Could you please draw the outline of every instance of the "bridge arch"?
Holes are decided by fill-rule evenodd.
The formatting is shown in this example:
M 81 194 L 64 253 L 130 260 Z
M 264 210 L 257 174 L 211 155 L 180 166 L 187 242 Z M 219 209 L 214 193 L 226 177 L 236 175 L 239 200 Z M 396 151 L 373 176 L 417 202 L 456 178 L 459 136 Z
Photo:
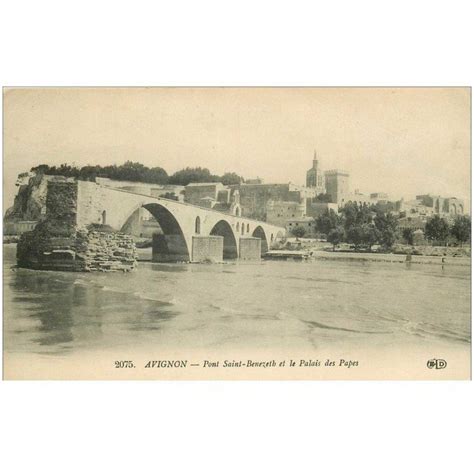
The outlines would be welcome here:
M 210 235 L 215 235 L 222 236 L 224 239 L 223 246 L 224 244 L 223 255 L 223 259 L 236 259 L 238 256 L 237 242 L 234 233 L 230 224 L 225 220 L 219 220 L 213 227 L 210 232 Z
M 261 240 L 261 255 L 264 255 L 268 250 L 268 242 L 264 229 L 259 224 L 254 230 L 252 234 L 252 237 L 260 238 Z
M 190 251 L 182 227 L 172 212 L 162 205 L 157 203 L 150 203 L 142 206 L 152 214 L 157 221 L 164 234 L 155 234 L 153 238 L 153 261 L 166 262 L 190 261 Z

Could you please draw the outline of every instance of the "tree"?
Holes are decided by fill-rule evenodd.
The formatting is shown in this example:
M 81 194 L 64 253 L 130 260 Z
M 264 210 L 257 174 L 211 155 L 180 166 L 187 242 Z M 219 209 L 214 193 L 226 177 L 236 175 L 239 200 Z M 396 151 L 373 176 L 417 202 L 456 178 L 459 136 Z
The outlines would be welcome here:
M 369 224 L 363 224 L 361 227 L 362 243 L 367 246 L 370 251 L 372 247 L 372 246 L 378 242 L 379 238 L 379 232 L 377 228 L 373 225 Z
M 317 230 L 322 233 L 328 235 L 330 231 L 336 228 L 340 224 L 340 220 L 339 216 L 335 213 L 333 209 L 326 209 L 324 213 L 319 216 L 315 220 L 315 225 Z
M 425 237 L 432 242 L 436 242 L 446 244 L 447 239 L 450 231 L 449 226 L 446 220 L 442 218 L 436 215 L 426 223 L 425 233 Z
M 458 216 L 455 220 L 450 230 L 451 235 L 462 245 L 465 242 L 469 241 L 471 237 L 471 219 L 467 216 Z
M 216 182 L 220 182 L 220 178 L 215 175 L 211 175 L 209 169 L 200 167 L 192 168 L 188 167 L 178 171 L 172 175 L 169 179 L 169 183 L 179 185 L 185 186 L 191 183 Z
M 163 168 L 157 167 L 149 168 L 137 162 L 128 161 L 121 165 L 109 165 L 105 166 L 95 165 L 87 165 L 80 168 L 66 164 L 61 164 L 59 167 L 47 165 L 41 165 L 31 168 L 31 171 L 38 173 L 36 174 L 55 175 L 75 178 L 87 181 L 95 181 L 96 177 L 103 177 L 112 179 L 157 184 L 166 184 L 168 181 L 168 176 L 166 172 Z
M 221 177 L 220 181 L 225 185 L 237 185 L 243 182 L 244 180 L 243 178 L 234 172 L 225 172 Z
M 378 232 L 379 237 L 378 240 L 381 245 L 387 249 L 391 249 L 395 242 L 398 236 L 398 222 L 397 218 L 393 215 L 389 213 L 378 213 L 373 221 Z
M 409 245 L 413 245 L 414 241 L 414 233 L 413 229 L 409 228 L 404 228 L 402 232 L 402 235 L 405 240 Z
M 327 236 L 327 241 L 333 244 L 333 251 L 335 251 L 336 246 L 340 244 L 343 241 L 344 237 L 344 228 L 340 225 L 330 230 Z
M 352 244 L 354 245 L 354 249 L 357 251 L 363 242 L 364 240 L 364 236 L 362 226 L 358 225 L 353 225 L 347 230 L 346 235 L 347 242 Z
M 356 203 L 348 203 L 342 208 L 341 212 L 344 220 L 344 224 L 346 231 L 350 228 L 357 225 L 368 224 L 372 223 L 372 216 L 373 214 L 369 207 L 365 205 L 359 205 Z
M 304 236 L 306 233 L 306 231 L 304 227 L 300 226 L 295 226 L 291 231 L 292 235 L 294 235 L 297 239 L 300 238 L 304 237 Z

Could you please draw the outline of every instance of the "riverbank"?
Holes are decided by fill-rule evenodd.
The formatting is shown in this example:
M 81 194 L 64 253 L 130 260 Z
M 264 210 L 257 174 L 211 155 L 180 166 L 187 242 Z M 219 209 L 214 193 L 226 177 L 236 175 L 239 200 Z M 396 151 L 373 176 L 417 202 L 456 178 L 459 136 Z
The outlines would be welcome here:
M 365 261 L 369 262 L 402 263 L 422 264 L 460 266 L 471 266 L 471 259 L 468 257 L 430 256 L 414 255 L 409 256 L 402 254 L 384 253 L 386 254 L 376 253 L 340 252 L 336 251 L 334 252 L 330 251 L 319 250 L 312 252 L 312 257 L 316 259 L 347 261 Z

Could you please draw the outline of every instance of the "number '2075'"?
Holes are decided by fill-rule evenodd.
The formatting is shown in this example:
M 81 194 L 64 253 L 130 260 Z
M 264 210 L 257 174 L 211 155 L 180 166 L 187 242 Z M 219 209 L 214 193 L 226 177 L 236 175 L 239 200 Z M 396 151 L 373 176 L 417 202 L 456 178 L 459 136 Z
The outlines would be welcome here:
M 135 367 L 133 363 L 133 361 L 115 361 L 115 368 L 133 368 Z

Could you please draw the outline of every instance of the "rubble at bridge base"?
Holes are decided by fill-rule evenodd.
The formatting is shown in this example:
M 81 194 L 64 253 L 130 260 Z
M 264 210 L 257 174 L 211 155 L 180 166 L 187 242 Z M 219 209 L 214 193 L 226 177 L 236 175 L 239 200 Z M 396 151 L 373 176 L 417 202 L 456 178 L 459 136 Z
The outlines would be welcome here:
M 73 230 L 67 235 L 47 235 L 41 227 L 22 235 L 17 247 L 17 261 L 19 267 L 44 270 L 57 270 L 83 272 L 98 271 L 120 271 L 127 272 L 137 268 L 137 254 L 134 242 L 132 237 L 121 233 L 84 229 Z

